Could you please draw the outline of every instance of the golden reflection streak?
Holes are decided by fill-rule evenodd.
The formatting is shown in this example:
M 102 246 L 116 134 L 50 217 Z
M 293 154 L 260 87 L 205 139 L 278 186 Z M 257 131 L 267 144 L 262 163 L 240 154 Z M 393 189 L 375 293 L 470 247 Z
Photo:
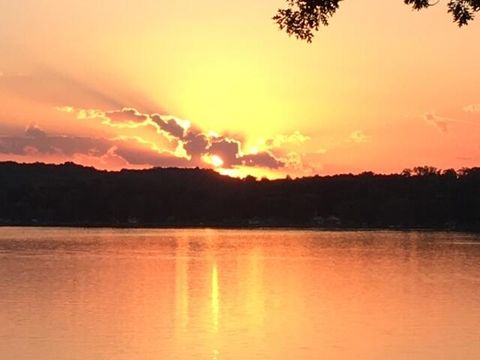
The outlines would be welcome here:
M 211 299 L 212 321 L 213 329 L 214 333 L 218 333 L 219 321 L 220 302 L 219 299 L 219 288 L 218 271 L 217 264 L 215 261 L 212 268 L 211 281 Z

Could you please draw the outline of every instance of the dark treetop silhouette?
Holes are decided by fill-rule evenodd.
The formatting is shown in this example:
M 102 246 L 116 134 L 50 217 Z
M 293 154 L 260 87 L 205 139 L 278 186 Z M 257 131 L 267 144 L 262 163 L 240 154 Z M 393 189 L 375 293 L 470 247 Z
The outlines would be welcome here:
M 243 180 L 222 176 L 211 170 L 191 169 L 177 169 L 125 170 L 118 172 L 101 171 L 68 163 L 64 165 L 48 165 L 40 164 L 24 165 L 8 162 L 0 164 L 0 225 L 134 226 L 173 227 L 198 226 L 241 227 L 288 227 L 403 228 L 423 228 L 480 230 L 480 168 L 441 171 L 430 167 L 421 167 L 391 175 L 379 175 L 368 172 L 358 175 L 315 176 L 297 179 L 259 180 L 249 177 Z
M 289 35 L 293 35 L 302 40 L 312 41 L 314 30 L 318 30 L 320 25 L 328 25 L 330 19 L 338 9 L 339 5 L 342 0 L 287 0 L 288 7 L 284 9 L 279 9 L 277 13 L 273 18 L 282 30 L 286 30 Z M 448 0 L 448 12 L 453 15 L 454 22 L 461 26 L 466 25 L 474 18 L 474 14 L 480 10 L 480 0 Z M 404 0 L 405 4 L 410 5 L 416 10 L 420 10 L 436 4 L 441 0 Z

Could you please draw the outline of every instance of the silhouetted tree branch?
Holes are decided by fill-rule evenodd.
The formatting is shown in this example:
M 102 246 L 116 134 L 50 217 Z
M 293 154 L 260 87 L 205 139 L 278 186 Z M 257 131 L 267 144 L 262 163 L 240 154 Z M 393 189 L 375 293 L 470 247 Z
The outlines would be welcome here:
M 285 30 L 289 35 L 293 35 L 299 39 L 311 42 L 314 36 L 313 32 L 318 30 L 321 24 L 327 26 L 331 17 L 336 13 L 342 0 L 286 0 L 287 4 L 287 8 L 279 9 L 273 18 L 282 30 Z M 480 11 L 480 0 L 448 0 L 448 12 L 452 14 L 454 22 L 460 26 L 466 25 L 473 19 L 476 12 Z M 404 0 L 404 3 L 411 6 L 415 10 L 419 10 L 430 7 L 436 4 L 440 1 L 432 2 L 429 0 Z

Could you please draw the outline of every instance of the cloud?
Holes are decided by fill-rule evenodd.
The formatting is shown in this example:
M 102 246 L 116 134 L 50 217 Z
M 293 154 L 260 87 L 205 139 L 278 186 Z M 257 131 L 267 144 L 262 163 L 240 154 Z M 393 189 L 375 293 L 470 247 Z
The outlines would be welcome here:
M 213 138 L 209 138 L 210 145 L 206 147 L 205 151 L 207 156 L 210 157 L 216 156 L 220 158 L 223 163 L 222 167 L 225 169 L 230 169 L 241 166 L 242 167 L 259 167 L 273 169 L 278 169 L 285 166 L 285 162 L 277 158 L 270 151 L 265 151 L 248 154 L 244 154 L 241 150 L 242 146 L 241 142 L 235 139 L 221 137 L 221 135 Z
M 240 166 L 261 167 L 277 169 L 285 164 L 267 152 L 255 154 L 242 155 L 239 141 L 232 139 L 227 139 L 221 137 L 211 140 L 203 133 L 193 133 L 191 137 L 185 137 L 185 146 L 191 157 L 181 156 L 173 152 L 159 149 L 154 144 L 144 140 L 140 137 L 132 138 L 122 136 L 112 139 L 63 135 L 50 135 L 33 122 L 25 130 L 23 134 L 0 137 L 0 154 L 23 156 L 34 156 L 38 158 L 49 155 L 69 161 L 73 158 L 83 160 L 88 163 L 100 166 L 111 160 L 118 164 L 122 164 L 126 167 L 132 166 L 136 168 L 140 165 L 146 167 L 205 167 L 209 165 L 201 160 L 204 155 L 215 155 L 221 158 L 223 162 L 222 167 L 229 168 Z
M 123 146 L 116 145 L 113 149 L 113 152 L 125 160 L 130 164 L 135 165 L 143 165 L 157 167 L 188 167 L 193 165 L 188 159 L 175 156 L 175 155 L 167 151 L 163 152 L 156 151 L 156 150 L 144 147 L 133 147 L 126 144 Z
M 217 139 L 214 139 L 210 146 L 208 147 L 207 151 L 209 155 L 216 155 L 220 157 L 224 163 L 224 167 L 230 168 L 234 165 L 238 165 L 239 161 L 241 145 L 239 141 L 233 139 L 223 138 L 221 137 Z
M 55 109 L 60 112 L 71 113 L 73 113 L 75 110 L 75 108 L 71 106 L 56 106 Z
M 174 118 L 165 118 L 158 114 L 155 114 L 150 117 L 154 123 L 158 125 L 159 128 L 172 136 L 182 140 L 184 138 L 186 129 L 179 123 L 179 121 Z
M 207 153 L 207 149 L 210 145 L 210 142 L 208 136 L 204 134 L 200 131 L 196 129 L 190 129 L 186 135 L 183 139 L 183 146 L 190 157 L 195 158 L 199 158 L 203 154 Z
M 99 156 L 107 152 L 111 146 L 110 142 L 104 139 L 98 139 L 86 137 L 68 136 L 54 135 L 52 136 L 48 135 L 42 130 L 37 127 L 29 126 L 23 135 L 17 136 L 8 136 L 0 137 L 0 153 L 4 154 L 23 155 L 28 155 L 33 153 L 54 155 L 69 156 L 79 153 Z
M 349 141 L 357 144 L 366 143 L 369 141 L 370 137 L 371 136 L 368 136 L 363 132 L 359 130 L 356 130 L 351 133 L 349 137 Z
M 32 123 L 26 128 L 25 133 L 26 135 L 33 138 L 42 138 L 46 137 L 46 133 L 41 129 L 39 128 L 37 124 L 33 123 Z
M 470 127 L 474 126 L 476 127 L 480 125 L 477 120 L 448 118 L 440 116 L 434 113 L 425 113 L 424 118 L 425 122 L 430 125 L 436 127 L 440 131 L 445 134 L 449 132 L 452 125 L 461 126 L 466 126 Z M 472 113 L 480 112 L 480 105 L 470 105 L 466 107 L 465 106 L 464 111 Z
M 131 123 L 135 124 L 139 123 L 143 123 L 149 119 L 148 115 L 142 114 L 135 109 L 131 108 L 123 108 L 122 110 L 110 111 L 105 113 L 104 115 L 110 122 L 123 124 L 127 123 Z
M 76 116 L 78 120 L 87 120 L 98 119 L 102 120 L 104 124 L 107 124 L 106 119 L 105 113 L 99 110 L 93 109 L 79 109 Z M 58 110 L 64 112 L 70 113 L 76 111 L 73 107 L 65 106 L 66 107 L 59 108 L 57 107 Z
M 50 135 L 36 125 L 32 124 L 26 128 L 25 132 L 16 136 L 8 136 L 0 137 L 0 154 L 5 154 L 25 156 L 33 156 L 52 155 L 69 160 L 73 158 L 89 158 L 90 160 L 97 159 L 96 164 L 104 162 L 105 157 L 121 159 L 125 165 L 140 165 L 157 167 L 185 167 L 191 165 L 188 159 L 180 157 L 168 151 L 160 151 L 154 148 L 153 144 L 132 139 L 121 139 L 123 138 L 112 139 L 59 135 Z
M 285 166 L 285 162 L 282 161 L 274 157 L 271 153 L 267 152 L 261 152 L 261 153 L 245 155 L 239 158 L 240 163 L 245 166 L 258 166 L 273 169 L 277 169 L 281 168 Z
M 175 139 L 179 140 L 183 138 L 185 134 L 185 123 L 172 117 L 165 117 L 158 114 L 150 114 L 142 113 L 133 108 L 123 108 L 119 110 L 105 111 L 94 109 L 77 109 L 68 107 L 57 107 L 56 110 L 64 112 L 75 112 L 78 120 L 99 120 L 101 124 L 116 128 L 123 129 L 128 128 L 132 129 L 141 128 L 151 128 L 159 134 L 165 137 L 170 141 Z
M 253 154 L 242 154 L 241 149 L 241 144 L 238 140 L 220 137 L 215 139 L 207 149 L 207 154 L 210 156 L 219 156 L 223 162 L 223 168 L 232 168 L 236 166 L 261 167 L 273 169 L 277 169 L 282 167 L 286 164 L 274 156 L 274 155 L 267 151 Z
M 468 105 L 463 108 L 464 112 L 475 113 L 479 113 L 480 111 L 480 104 L 470 104 L 472 105 Z
M 270 148 L 280 147 L 286 144 L 299 145 L 311 139 L 307 136 L 302 134 L 298 131 L 296 131 L 289 135 L 285 135 L 281 134 L 274 137 L 270 138 L 265 141 L 265 145 Z
M 96 121 L 103 125 L 118 129 L 129 129 L 130 133 L 135 135 L 135 130 L 143 127 L 155 129 L 157 136 L 166 137 L 170 143 L 176 144 L 176 148 L 165 149 L 144 141 L 141 148 L 137 147 L 134 148 L 116 145 L 114 152 L 131 164 L 148 164 L 152 166 L 182 166 L 219 167 L 219 161 L 214 162 L 207 160 L 213 157 L 221 158 L 221 168 L 232 169 L 236 167 L 254 167 L 276 169 L 284 167 L 286 162 L 279 158 L 267 148 L 253 153 L 243 153 L 243 142 L 240 136 L 220 134 L 213 132 L 206 132 L 188 121 L 178 119 L 172 116 L 161 115 L 156 113 L 151 114 L 143 113 L 133 108 L 124 108 L 117 110 L 106 111 L 95 109 L 78 109 L 68 106 L 55 108 L 66 113 L 71 113 L 78 119 Z M 298 144 L 308 141 L 308 137 L 297 131 L 289 135 L 279 135 L 270 139 L 268 144 L 272 147 L 279 147 L 283 144 Z M 117 139 L 126 140 L 123 132 L 118 134 Z M 138 141 L 141 136 L 131 136 L 130 140 L 135 137 Z
M 424 120 L 429 124 L 435 127 L 439 130 L 444 133 L 447 133 L 449 129 L 449 124 L 453 121 L 450 119 L 448 119 L 437 115 L 432 113 L 428 113 L 424 115 Z

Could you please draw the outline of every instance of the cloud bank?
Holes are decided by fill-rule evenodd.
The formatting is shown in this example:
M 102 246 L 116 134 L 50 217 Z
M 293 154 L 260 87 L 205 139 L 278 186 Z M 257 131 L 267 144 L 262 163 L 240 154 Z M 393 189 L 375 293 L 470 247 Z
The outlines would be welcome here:
M 273 149 L 287 142 L 304 142 L 307 138 L 297 132 L 289 136 L 281 135 L 274 139 L 266 140 L 263 149 L 245 153 L 243 140 L 238 137 L 207 132 L 187 121 L 164 115 L 143 113 L 133 108 L 126 108 L 105 111 L 97 109 L 80 109 L 69 106 L 62 106 L 55 109 L 71 116 L 77 121 L 87 121 L 103 128 L 112 130 L 116 136 L 108 137 L 81 136 L 49 133 L 33 122 L 21 133 L 0 137 L 0 154 L 31 157 L 41 160 L 45 157 L 67 160 L 78 159 L 88 159 L 95 164 L 112 161 L 120 167 L 206 167 L 227 169 L 246 168 L 262 168 L 272 170 L 283 169 L 288 161 L 273 153 Z M 156 141 L 142 137 L 145 132 L 153 136 Z M 160 145 L 167 143 L 168 147 Z

